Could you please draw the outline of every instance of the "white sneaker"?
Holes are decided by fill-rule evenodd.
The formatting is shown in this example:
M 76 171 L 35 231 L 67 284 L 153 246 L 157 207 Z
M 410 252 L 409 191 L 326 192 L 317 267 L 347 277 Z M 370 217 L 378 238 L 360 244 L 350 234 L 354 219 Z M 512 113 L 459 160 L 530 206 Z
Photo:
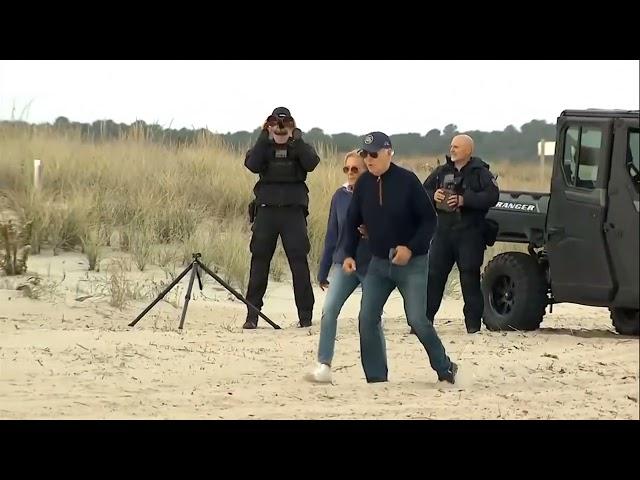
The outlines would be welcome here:
M 325 364 L 318 364 L 314 370 L 309 374 L 306 377 L 307 380 L 312 382 L 319 383 L 332 383 L 331 374 L 331 367 Z

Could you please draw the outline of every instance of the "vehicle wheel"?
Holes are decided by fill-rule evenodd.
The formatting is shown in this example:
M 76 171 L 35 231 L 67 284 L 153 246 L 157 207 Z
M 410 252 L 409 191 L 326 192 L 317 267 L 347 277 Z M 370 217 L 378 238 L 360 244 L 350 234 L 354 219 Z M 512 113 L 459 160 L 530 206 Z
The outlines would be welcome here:
M 617 332 L 623 335 L 639 336 L 640 332 L 640 325 L 639 310 L 624 308 L 613 307 L 610 308 L 612 323 Z
M 484 303 L 483 321 L 487 328 L 492 331 L 507 330 L 536 330 L 542 321 L 548 301 L 547 292 L 548 288 L 543 269 L 531 255 L 519 252 L 508 252 L 497 255 L 485 267 L 482 280 L 482 288 Z

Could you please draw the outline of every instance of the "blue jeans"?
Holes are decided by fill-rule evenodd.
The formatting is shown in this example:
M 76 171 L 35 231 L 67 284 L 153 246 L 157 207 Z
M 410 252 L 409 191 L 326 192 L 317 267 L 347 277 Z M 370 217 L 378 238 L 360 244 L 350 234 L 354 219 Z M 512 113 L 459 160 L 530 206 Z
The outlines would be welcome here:
M 348 298 L 362 281 L 362 277 L 358 273 L 350 274 L 344 272 L 341 264 L 333 264 L 329 278 L 330 284 L 323 307 L 321 320 L 320 335 L 318 351 L 318 362 L 330 365 L 333 358 L 337 327 L 337 319 L 342 307 Z
M 367 382 L 376 382 L 387 381 L 388 373 L 385 341 L 380 322 L 383 308 L 391 292 L 397 287 L 404 301 L 404 308 L 407 319 L 427 353 L 431 366 L 439 375 L 443 375 L 451 367 L 451 362 L 432 324 L 426 317 L 427 273 L 427 255 L 412 257 L 406 266 L 393 265 L 388 259 L 373 257 L 363 282 L 363 292 L 359 317 L 359 324 L 361 359 Z

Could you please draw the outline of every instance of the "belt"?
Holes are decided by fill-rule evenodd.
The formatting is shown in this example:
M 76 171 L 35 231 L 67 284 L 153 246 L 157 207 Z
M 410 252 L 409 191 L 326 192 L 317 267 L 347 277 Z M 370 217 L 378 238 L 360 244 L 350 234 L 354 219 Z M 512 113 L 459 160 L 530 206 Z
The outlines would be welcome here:
M 302 205 L 292 204 L 260 204 L 257 206 L 262 207 L 276 207 L 280 208 L 281 207 L 302 207 Z

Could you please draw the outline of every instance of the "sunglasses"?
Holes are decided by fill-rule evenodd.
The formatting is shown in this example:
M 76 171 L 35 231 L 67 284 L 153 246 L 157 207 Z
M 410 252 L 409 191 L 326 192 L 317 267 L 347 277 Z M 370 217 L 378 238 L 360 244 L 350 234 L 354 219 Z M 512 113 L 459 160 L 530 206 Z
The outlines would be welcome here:
M 342 170 L 346 174 L 350 172 L 351 173 L 356 174 L 360 171 L 358 167 L 354 166 L 348 167 L 349 166 L 344 166 Z
M 295 123 L 293 117 L 284 117 L 282 118 L 274 116 L 269 116 L 267 119 L 267 125 L 270 126 L 275 126 L 281 123 L 284 127 L 291 127 L 295 126 Z
M 377 159 L 378 157 L 378 152 L 369 152 L 364 150 L 360 150 L 358 153 L 360 157 L 364 159 L 368 157 L 366 156 L 370 156 L 372 158 Z

